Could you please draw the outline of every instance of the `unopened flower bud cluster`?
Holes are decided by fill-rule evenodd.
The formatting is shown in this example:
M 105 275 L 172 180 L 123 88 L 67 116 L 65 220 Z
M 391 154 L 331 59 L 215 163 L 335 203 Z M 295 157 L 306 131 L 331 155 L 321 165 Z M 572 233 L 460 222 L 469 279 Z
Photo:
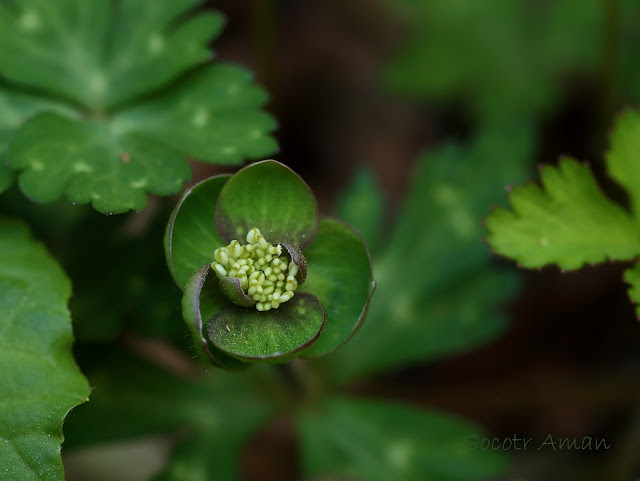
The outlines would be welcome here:
M 259 311 L 265 311 L 276 308 L 293 297 L 298 285 L 296 278 L 298 267 L 286 257 L 282 255 L 283 249 L 281 245 L 274 246 L 265 240 L 258 228 L 253 228 L 248 233 L 246 237 L 247 244 L 243 245 L 236 240 L 231 241 L 228 246 L 219 248 L 214 252 L 214 261 L 212 267 L 218 277 L 238 277 L 243 290 L 247 296 L 257 302 L 255 307 Z

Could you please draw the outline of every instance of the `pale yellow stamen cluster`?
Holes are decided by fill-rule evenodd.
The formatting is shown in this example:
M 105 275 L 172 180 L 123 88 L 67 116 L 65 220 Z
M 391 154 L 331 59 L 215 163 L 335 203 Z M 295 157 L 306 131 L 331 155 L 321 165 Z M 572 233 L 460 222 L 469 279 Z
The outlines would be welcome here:
M 243 290 L 248 297 L 256 301 L 256 310 L 263 311 L 278 308 L 281 304 L 291 299 L 298 286 L 296 278 L 298 267 L 286 257 L 282 255 L 283 249 L 281 245 L 274 246 L 265 240 L 258 228 L 253 228 L 247 233 L 245 245 L 240 244 L 237 240 L 233 240 L 228 246 L 216 249 L 212 267 L 218 277 L 238 277 Z

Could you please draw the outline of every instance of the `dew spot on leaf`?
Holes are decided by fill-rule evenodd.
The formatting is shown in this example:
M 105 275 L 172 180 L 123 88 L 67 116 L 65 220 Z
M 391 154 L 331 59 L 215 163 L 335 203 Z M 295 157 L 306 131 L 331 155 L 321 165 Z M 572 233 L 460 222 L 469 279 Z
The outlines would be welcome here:
M 410 464 L 410 458 L 412 457 L 413 451 L 411 444 L 406 441 L 394 441 L 389 447 L 388 458 L 391 465 L 401 471 L 407 469 Z
M 34 11 L 30 10 L 26 10 L 20 17 L 18 22 L 19 28 L 25 32 L 33 32 L 39 29 L 41 23 L 40 18 Z

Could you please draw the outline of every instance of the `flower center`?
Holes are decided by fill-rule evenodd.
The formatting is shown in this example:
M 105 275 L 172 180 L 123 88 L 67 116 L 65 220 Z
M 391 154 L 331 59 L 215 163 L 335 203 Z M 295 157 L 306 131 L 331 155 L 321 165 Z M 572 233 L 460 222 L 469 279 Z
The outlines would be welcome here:
M 211 265 L 218 278 L 229 277 L 235 277 L 239 279 L 242 288 L 246 295 L 256 302 L 255 308 L 259 311 L 266 311 L 278 307 L 292 298 L 298 286 L 296 278 L 298 268 L 283 252 L 283 248 L 279 244 L 275 246 L 266 241 L 258 228 L 253 228 L 248 233 L 246 237 L 247 244 L 241 244 L 236 240 L 232 240 L 228 246 L 216 249 L 214 253 L 214 261 Z

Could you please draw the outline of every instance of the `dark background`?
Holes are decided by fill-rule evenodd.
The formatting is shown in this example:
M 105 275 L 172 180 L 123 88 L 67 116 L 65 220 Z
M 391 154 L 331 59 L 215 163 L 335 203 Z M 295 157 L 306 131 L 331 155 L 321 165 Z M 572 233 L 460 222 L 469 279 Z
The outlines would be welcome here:
M 533 437 L 538 445 L 549 435 L 582 439 L 583 435 L 604 438 L 612 447 L 608 451 L 575 453 L 531 450 L 517 455 L 514 472 L 529 479 L 597 479 L 624 480 L 640 476 L 640 387 L 637 382 L 640 365 L 640 326 L 621 279 L 625 263 L 611 263 L 564 274 L 552 267 L 526 273 L 522 290 L 506 307 L 511 325 L 499 339 L 477 350 L 434 363 L 419 365 L 353 388 L 355 392 L 406 400 L 463 415 L 481 424 L 497 437 Z M 268 109 L 279 121 L 277 136 L 282 149 L 276 158 L 292 167 L 306 179 L 319 200 L 322 213 L 331 213 L 337 197 L 358 167 L 368 165 L 377 173 L 393 215 L 403 196 L 418 154 L 451 137 L 467 138 L 475 122 L 460 101 L 434 105 L 426 101 L 409 101 L 386 91 L 379 83 L 379 73 L 385 61 L 404 40 L 403 27 L 383 4 L 366 0 L 330 1 L 210 1 L 208 6 L 225 12 L 229 25 L 214 45 L 218 57 L 249 66 L 272 97 Z M 603 96 L 601 78 L 567 78 L 562 99 L 541 120 L 539 143 L 530 171 L 535 179 L 535 164 L 556 162 L 561 153 L 589 160 L 608 193 L 624 204 L 624 194 L 603 176 L 602 158 L 613 116 L 604 122 L 601 103 L 593 100 Z M 247 475 L 254 480 L 294 479 L 295 441 L 286 422 L 275 423 L 252 443 L 246 455 Z M 615 112 L 631 102 L 618 97 L 610 109 Z M 199 166 L 197 177 L 207 176 L 211 168 Z M 496 263 L 513 265 L 507 261 L 496 259 Z

